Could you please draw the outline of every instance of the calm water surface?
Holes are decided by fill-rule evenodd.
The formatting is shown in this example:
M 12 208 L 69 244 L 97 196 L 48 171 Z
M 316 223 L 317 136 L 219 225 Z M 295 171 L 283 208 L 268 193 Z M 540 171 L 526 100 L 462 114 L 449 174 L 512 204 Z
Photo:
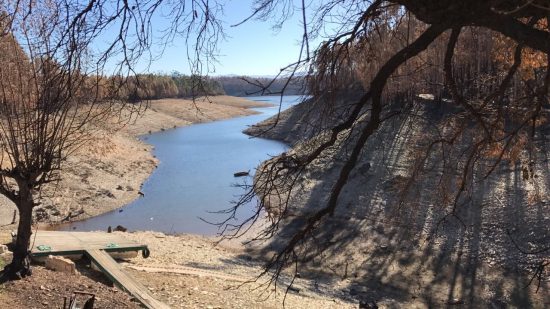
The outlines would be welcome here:
M 154 153 L 160 161 L 158 167 L 144 184 L 141 190 L 145 196 L 122 208 L 122 213 L 118 210 L 83 221 L 73 223 L 60 227 L 65 230 L 89 231 L 96 230 L 106 230 L 108 226 L 122 225 L 130 230 L 151 230 L 169 233 L 189 233 L 212 235 L 218 232 L 217 227 L 204 222 L 200 218 L 217 223 L 226 217 L 224 215 L 210 213 L 229 208 L 232 201 L 236 201 L 243 190 L 234 184 L 252 183 L 252 176 L 237 178 L 233 176 L 233 172 L 250 170 L 251 175 L 259 164 L 270 157 L 284 152 L 288 147 L 283 143 L 259 138 L 252 138 L 242 133 L 245 128 L 277 113 L 280 97 L 252 97 L 248 99 L 276 104 L 278 106 L 257 109 L 261 114 L 202 124 L 198 124 L 144 136 L 142 139 L 155 147 Z M 284 96 L 282 110 L 296 103 L 301 98 L 296 96 Z M 249 205 L 248 209 L 243 209 L 238 216 L 242 220 L 253 211 L 254 205 Z

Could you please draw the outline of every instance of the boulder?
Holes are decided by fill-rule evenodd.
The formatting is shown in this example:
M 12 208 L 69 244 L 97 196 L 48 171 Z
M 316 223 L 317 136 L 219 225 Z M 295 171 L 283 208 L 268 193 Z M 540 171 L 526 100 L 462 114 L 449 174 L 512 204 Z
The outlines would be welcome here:
M 9 251 L 7 246 L 5 245 L 0 245 L 0 254 L 3 254 Z
M 73 274 L 77 274 L 75 263 L 69 259 L 63 257 L 55 256 L 51 256 L 51 255 L 46 258 L 45 263 L 45 267 L 51 270 L 52 270 L 60 272 Z

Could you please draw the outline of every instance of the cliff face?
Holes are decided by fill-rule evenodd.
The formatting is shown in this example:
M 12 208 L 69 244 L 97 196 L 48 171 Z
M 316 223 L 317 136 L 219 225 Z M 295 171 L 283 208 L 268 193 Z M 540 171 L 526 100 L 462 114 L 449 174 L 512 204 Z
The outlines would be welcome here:
M 400 261 L 398 267 L 423 267 L 432 271 L 435 277 L 448 275 L 450 265 L 461 264 L 460 276 L 473 276 L 484 265 L 499 265 L 506 269 L 529 269 L 533 264 L 548 259 L 548 252 L 524 255 L 517 247 L 543 248 L 550 237 L 550 201 L 547 197 L 550 175 L 550 164 L 545 151 L 547 136 L 541 136 L 536 145 L 541 156 L 530 160 L 524 152 L 518 161 L 502 163 L 492 175 L 484 180 L 486 169 L 478 169 L 468 176 L 469 184 L 454 213 L 448 201 L 454 197 L 451 192 L 460 185 L 461 175 L 444 166 L 460 165 L 465 162 L 445 162 L 452 155 L 438 152 L 423 156 L 430 138 L 430 123 L 445 116 L 453 107 L 450 102 L 442 103 L 419 99 L 411 110 L 385 122 L 362 151 L 361 157 L 342 192 L 334 215 L 326 220 L 315 231 L 315 242 L 303 245 L 311 251 L 311 264 L 328 265 L 340 274 L 353 274 L 358 281 L 387 280 L 389 276 L 397 276 L 390 261 Z M 279 232 L 269 245 L 269 249 L 280 248 L 296 230 L 304 226 L 307 216 L 325 206 L 329 195 L 349 150 L 349 141 L 357 138 L 357 128 L 340 135 L 337 145 L 307 168 L 297 182 L 289 197 L 289 209 Z M 322 132 L 313 136 L 312 123 L 322 119 L 322 113 L 314 114 L 316 100 L 309 100 L 282 113 L 278 120 L 271 118 L 247 130 L 246 134 L 257 134 L 276 123 L 264 136 L 290 143 L 294 146 L 286 155 L 305 153 L 324 138 Z M 461 137 L 455 153 L 462 151 L 475 137 L 475 132 L 470 132 Z M 336 124 L 341 117 L 334 117 L 331 124 L 325 117 L 326 125 Z M 348 99 L 341 99 L 338 106 L 353 103 Z

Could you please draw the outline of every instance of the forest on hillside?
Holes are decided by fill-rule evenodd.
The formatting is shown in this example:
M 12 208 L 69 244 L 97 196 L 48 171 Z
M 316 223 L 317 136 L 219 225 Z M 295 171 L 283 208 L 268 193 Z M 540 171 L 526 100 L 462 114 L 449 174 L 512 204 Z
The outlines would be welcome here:
M 209 96 L 219 95 L 242 96 L 277 95 L 283 93 L 286 95 L 300 95 L 305 93 L 305 78 L 296 78 L 289 80 L 282 78 L 276 78 L 262 77 L 258 78 L 243 76 L 202 77 L 185 75 L 175 72 L 169 75 L 167 74 L 142 74 L 131 76 L 126 78 L 114 77 L 107 78 L 104 83 L 108 84 L 107 88 L 117 88 L 117 96 L 122 100 L 132 102 L 136 102 L 142 100 L 151 100 L 169 98 L 185 98 L 208 95 Z
M 171 75 L 155 74 L 142 74 L 128 77 L 124 80 L 116 77 L 110 77 L 111 86 L 121 85 L 118 89 L 120 99 L 132 102 L 136 102 L 142 100 L 150 100 L 168 98 L 185 98 L 208 95 L 223 95 L 225 93 L 220 83 L 210 78 L 184 75 L 175 73 Z
M 305 82 L 307 78 L 301 77 L 296 77 L 292 79 L 263 77 L 235 76 L 219 76 L 212 79 L 222 85 L 223 89 L 227 95 L 238 96 L 248 96 L 271 95 L 278 95 L 282 93 L 286 95 L 301 95 L 306 93 Z

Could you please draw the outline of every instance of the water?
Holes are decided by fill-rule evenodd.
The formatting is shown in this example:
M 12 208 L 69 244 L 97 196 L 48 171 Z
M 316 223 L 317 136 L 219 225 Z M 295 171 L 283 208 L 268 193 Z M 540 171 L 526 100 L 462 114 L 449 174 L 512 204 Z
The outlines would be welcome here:
M 252 176 L 236 178 L 232 175 L 238 171 L 250 171 L 251 176 L 259 164 L 270 157 L 286 151 L 287 146 L 280 142 L 257 138 L 251 138 L 241 132 L 248 126 L 261 121 L 277 113 L 280 97 L 263 97 L 252 97 L 248 99 L 276 104 L 277 106 L 257 109 L 261 114 L 202 124 L 198 124 L 144 136 L 142 139 L 155 147 L 154 153 L 160 161 L 158 167 L 144 184 L 141 190 L 145 195 L 121 209 L 123 211 L 116 210 L 94 218 L 65 225 L 60 229 L 82 231 L 105 230 L 110 226 L 122 225 L 130 230 L 151 230 L 169 233 L 189 233 L 211 235 L 218 233 L 217 227 L 202 221 L 199 217 L 211 222 L 219 222 L 228 216 L 210 213 L 230 208 L 232 204 L 244 191 L 234 184 L 252 183 Z M 300 96 L 284 96 L 282 110 L 298 102 Z M 249 205 L 241 210 L 237 219 L 241 220 L 252 213 L 254 205 Z

